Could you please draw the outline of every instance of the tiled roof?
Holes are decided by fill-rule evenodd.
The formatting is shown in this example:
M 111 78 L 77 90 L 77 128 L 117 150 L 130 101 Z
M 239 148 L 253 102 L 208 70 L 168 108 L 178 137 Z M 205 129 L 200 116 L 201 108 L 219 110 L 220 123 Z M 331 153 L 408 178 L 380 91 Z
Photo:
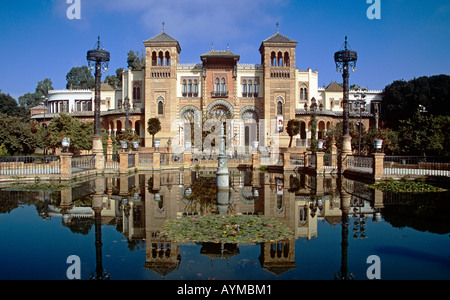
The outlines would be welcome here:
M 297 44 L 297 42 L 283 35 L 278 32 L 276 34 L 263 41 L 263 42 L 274 43 L 293 43 Z
M 171 37 L 163 31 L 163 32 L 151 38 L 144 41 L 144 45 L 146 43 L 176 43 L 176 46 L 178 50 L 178 52 L 181 52 L 181 48 L 178 41 L 175 39 Z
M 343 92 L 343 87 L 338 84 L 335 82 L 331 82 L 325 89 L 326 92 Z

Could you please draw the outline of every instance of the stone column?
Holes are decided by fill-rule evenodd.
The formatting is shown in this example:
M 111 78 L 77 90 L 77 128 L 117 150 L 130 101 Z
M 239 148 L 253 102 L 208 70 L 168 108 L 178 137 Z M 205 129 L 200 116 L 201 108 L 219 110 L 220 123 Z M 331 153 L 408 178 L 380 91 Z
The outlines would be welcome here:
M 61 153 L 60 156 L 60 169 L 61 177 L 64 179 L 70 179 L 72 176 L 72 153 Z
M 160 169 L 161 153 L 159 152 L 154 152 L 153 155 L 153 169 L 157 169 L 158 170 Z
M 383 153 L 374 153 L 373 156 L 373 176 L 375 180 L 379 180 L 383 178 L 384 158 L 385 154 Z
M 123 174 L 124 173 L 128 173 L 128 152 L 119 152 L 119 161 L 120 159 L 119 168 L 119 173 Z
M 324 158 L 324 152 L 317 152 L 315 153 L 316 157 L 316 167 L 315 165 L 316 170 L 316 174 L 319 175 L 323 175 L 323 170 L 324 170 L 323 166 Z

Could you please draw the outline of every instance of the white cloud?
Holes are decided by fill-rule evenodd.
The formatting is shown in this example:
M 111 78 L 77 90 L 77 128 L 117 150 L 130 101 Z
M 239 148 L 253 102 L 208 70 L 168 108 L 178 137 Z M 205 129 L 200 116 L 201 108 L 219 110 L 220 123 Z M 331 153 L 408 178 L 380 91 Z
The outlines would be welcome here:
M 234 38 L 238 38 L 242 41 L 255 34 L 259 30 L 265 31 L 269 28 L 274 28 L 270 33 L 275 32 L 275 23 L 281 19 L 274 12 L 278 6 L 285 4 L 287 0 L 171 0 L 160 1 L 150 0 L 146 1 L 132 0 L 127 1 L 119 0 L 97 0 L 95 5 L 99 10 L 101 6 L 104 11 L 129 13 L 131 18 L 137 18 L 141 26 L 149 32 L 148 38 L 161 32 L 162 22 L 166 23 L 165 27 L 167 33 L 185 44 L 203 42 L 209 43 L 214 42 L 220 44 L 220 48 L 224 49 L 227 42 L 231 42 Z

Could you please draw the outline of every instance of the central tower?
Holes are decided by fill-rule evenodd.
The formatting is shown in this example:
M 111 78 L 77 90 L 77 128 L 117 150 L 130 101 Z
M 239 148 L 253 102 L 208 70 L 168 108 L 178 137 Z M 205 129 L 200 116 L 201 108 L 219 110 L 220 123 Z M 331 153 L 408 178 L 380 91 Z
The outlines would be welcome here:
M 287 147 L 289 142 L 289 137 L 286 132 L 285 127 L 289 119 L 295 118 L 295 95 L 296 91 L 295 70 L 295 49 L 298 43 L 279 33 L 277 28 L 276 34 L 263 41 L 259 49 L 261 56 L 261 61 L 264 71 L 264 118 L 266 121 L 266 132 L 269 133 L 267 137 L 269 144 L 271 134 L 275 128 L 270 129 L 270 124 L 274 119 L 277 122 L 276 129 L 279 133 L 279 145 L 282 147 Z
M 160 120 L 162 129 L 158 136 L 161 142 L 161 146 L 165 146 L 170 137 L 172 121 L 177 119 L 178 110 L 177 91 L 177 66 L 179 63 L 179 56 L 181 49 L 178 41 L 166 34 L 163 27 L 162 33 L 149 39 L 144 41 L 146 54 L 145 75 L 145 122 L 152 117 L 156 117 Z M 151 136 L 145 129 L 145 147 L 151 146 Z M 144 127 L 147 128 L 147 123 Z

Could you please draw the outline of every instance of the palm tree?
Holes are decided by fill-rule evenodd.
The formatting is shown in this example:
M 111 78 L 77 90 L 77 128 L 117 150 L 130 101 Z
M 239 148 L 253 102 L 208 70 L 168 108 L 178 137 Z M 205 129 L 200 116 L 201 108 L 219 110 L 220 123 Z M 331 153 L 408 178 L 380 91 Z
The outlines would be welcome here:
M 297 135 L 300 133 L 300 129 L 301 123 L 299 120 L 295 119 L 290 119 L 292 120 L 289 120 L 286 127 L 286 131 L 290 137 L 289 147 L 291 147 L 292 143 L 293 136 Z

